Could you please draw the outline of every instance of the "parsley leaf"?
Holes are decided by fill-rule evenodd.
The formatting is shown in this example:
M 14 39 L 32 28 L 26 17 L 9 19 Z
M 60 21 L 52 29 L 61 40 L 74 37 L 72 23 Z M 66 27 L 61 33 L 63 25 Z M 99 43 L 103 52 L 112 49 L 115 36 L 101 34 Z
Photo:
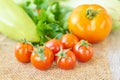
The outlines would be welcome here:
M 44 45 L 44 43 L 50 39 L 55 38 L 60 39 L 62 35 L 69 32 L 68 29 L 68 25 L 67 23 L 68 19 L 67 21 L 70 11 L 71 11 L 70 9 L 65 7 L 61 7 L 58 1 L 56 0 L 33 0 L 33 2 L 27 2 L 25 8 L 24 8 L 28 14 L 32 19 L 35 22 L 37 31 L 39 36 L 40 36 L 40 45 Z M 32 4 L 36 6 L 34 9 L 31 9 L 29 6 Z M 38 9 L 40 9 L 40 14 L 39 14 L 35 11 Z

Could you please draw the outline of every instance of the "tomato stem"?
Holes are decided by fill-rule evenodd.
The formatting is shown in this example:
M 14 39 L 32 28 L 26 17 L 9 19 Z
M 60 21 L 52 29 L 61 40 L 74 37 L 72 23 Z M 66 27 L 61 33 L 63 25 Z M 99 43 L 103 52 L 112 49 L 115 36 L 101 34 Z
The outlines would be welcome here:
M 86 17 L 91 20 L 98 14 L 98 11 L 94 10 L 95 9 L 88 8 L 86 12 Z
M 80 46 L 86 46 L 88 49 L 88 46 L 91 46 L 90 42 L 89 44 L 88 41 L 82 40 L 80 42 Z
M 41 60 L 44 60 L 44 47 L 38 47 L 36 48 L 38 49 L 33 52 L 38 53 L 38 57 L 39 56 Z
M 60 51 L 54 56 L 58 56 L 57 63 L 61 60 L 60 59 L 64 57 L 65 58 L 69 58 L 66 54 L 70 49 L 63 50 L 61 46 Z
M 18 42 L 21 42 L 25 44 L 31 44 L 32 46 L 32 43 L 26 40 L 26 38 L 23 39 Z

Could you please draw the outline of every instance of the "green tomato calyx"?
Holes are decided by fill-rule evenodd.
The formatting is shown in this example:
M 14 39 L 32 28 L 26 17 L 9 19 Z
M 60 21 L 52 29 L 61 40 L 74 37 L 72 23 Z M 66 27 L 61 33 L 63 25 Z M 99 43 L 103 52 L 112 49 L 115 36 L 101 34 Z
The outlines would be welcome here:
M 98 13 L 99 12 L 91 8 L 88 8 L 86 11 L 86 17 L 90 20 L 92 20 Z
M 61 46 L 60 51 L 54 56 L 58 56 L 57 63 L 59 62 L 61 58 L 70 58 L 65 54 L 71 49 L 67 49 L 63 50 Z

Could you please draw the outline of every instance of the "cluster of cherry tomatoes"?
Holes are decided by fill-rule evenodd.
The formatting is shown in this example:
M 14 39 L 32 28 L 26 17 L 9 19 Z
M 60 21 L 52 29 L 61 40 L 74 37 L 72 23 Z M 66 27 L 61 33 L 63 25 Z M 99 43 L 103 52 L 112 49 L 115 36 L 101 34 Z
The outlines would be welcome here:
M 27 41 L 17 43 L 16 47 L 15 48 L 15 55 L 18 61 L 25 63 L 30 62 L 32 63 L 32 65 L 41 70 L 45 70 L 49 68 L 50 68 L 50 66 L 54 63 L 52 62 L 56 62 L 56 63 L 59 68 L 67 70 L 70 69 L 74 68 L 75 65 L 77 60 L 81 62 L 86 62 L 90 60 L 93 55 L 93 48 L 91 44 L 84 40 L 79 40 L 75 35 L 71 34 L 66 34 L 62 36 L 60 40 L 56 39 L 52 39 L 47 42 L 46 42 L 44 46 L 39 46 L 35 47 L 31 44 L 29 42 L 25 42 Z

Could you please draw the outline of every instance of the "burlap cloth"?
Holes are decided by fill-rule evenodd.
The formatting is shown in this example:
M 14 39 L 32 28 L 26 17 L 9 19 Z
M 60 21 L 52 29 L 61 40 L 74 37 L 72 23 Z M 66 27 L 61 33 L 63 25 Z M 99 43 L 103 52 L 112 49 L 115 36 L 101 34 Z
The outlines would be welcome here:
M 109 44 L 109 38 L 108 38 L 102 42 L 94 45 L 93 44 L 94 48 L 94 55 L 92 59 L 86 63 L 80 63 L 80 62 L 76 64 L 75 68 L 71 70 L 62 70 L 58 68 L 54 63 L 51 68 L 45 71 L 41 71 L 33 67 L 31 63 L 24 64 L 17 61 L 14 55 L 14 48 L 16 44 L 16 42 L 6 37 L 1 34 L 0 35 L 0 80 L 112 80 L 110 71 L 108 57 L 107 59 L 108 52 L 106 48 L 108 43 Z

